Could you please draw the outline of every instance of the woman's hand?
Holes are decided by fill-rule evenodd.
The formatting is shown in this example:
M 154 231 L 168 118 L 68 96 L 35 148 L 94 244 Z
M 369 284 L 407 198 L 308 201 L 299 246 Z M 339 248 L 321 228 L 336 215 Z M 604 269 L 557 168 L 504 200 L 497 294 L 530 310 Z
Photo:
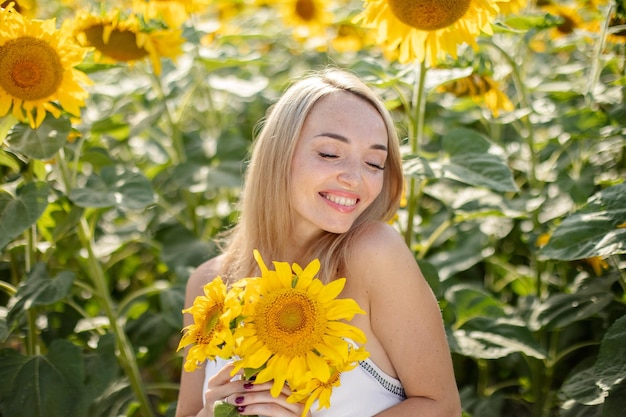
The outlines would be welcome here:
M 287 398 L 290 394 L 289 388 L 285 386 L 278 397 L 273 397 L 270 392 L 272 382 L 258 384 L 240 379 L 232 381 L 233 364 L 227 364 L 208 381 L 208 388 L 205 393 L 206 404 L 212 417 L 215 404 L 221 401 L 236 407 L 240 415 L 257 415 L 271 417 L 300 417 L 305 404 L 287 402 Z M 310 413 L 306 414 L 310 417 Z

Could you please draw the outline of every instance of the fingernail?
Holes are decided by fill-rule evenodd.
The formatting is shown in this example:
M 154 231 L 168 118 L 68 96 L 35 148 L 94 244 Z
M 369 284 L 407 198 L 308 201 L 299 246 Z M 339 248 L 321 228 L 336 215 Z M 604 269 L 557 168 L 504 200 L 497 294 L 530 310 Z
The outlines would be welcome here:
M 246 411 L 245 410 L 246 407 L 244 406 L 239 406 L 238 408 L 237 406 L 237 411 L 240 412 Z
M 236 404 L 240 404 L 244 401 L 244 397 L 243 396 L 239 396 L 235 398 L 235 402 Z
M 254 384 L 251 382 L 246 382 L 243 386 L 244 389 L 250 389 L 252 388 Z

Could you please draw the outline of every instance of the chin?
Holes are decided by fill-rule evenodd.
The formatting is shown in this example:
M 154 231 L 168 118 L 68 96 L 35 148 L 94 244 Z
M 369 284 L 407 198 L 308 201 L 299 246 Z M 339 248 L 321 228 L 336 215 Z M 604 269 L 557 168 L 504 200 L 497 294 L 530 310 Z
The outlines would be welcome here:
M 336 225 L 331 227 L 325 228 L 324 229 L 326 232 L 338 234 L 342 234 L 348 232 L 351 228 L 353 224 L 352 222 L 350 225 Z

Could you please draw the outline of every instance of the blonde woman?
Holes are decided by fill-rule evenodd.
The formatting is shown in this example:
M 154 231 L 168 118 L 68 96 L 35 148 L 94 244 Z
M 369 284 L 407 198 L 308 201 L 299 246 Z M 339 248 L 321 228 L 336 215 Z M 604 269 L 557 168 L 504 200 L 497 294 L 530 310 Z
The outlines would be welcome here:
M 359 78 L 344 70 L 329 69 L 307 76 L 293 84 L 271 109 L 253 146 L 244 184 L 239 221 L 230 233 L 222 254 L 198 267 L 187 283 L 186 306 L 190 306 L 205 284 L 218 275 L 231 282 L 243 277 L 259 275 L 252 251 L 257 248 L 264 259 L 306 265 L 317 257 L 321 263 L 320 278 L 327 282 L 340 277 L 348 278 L 341 297 L 354 299 L 366 313 L 355 317 L 350 323 L 360 328 L 367 337 L 366 349 L 371 356 L 354 369 L 341 375 L 341 386 L 333 390 L 330 409 L 312 406 L 310 414 L 315 417 L 417 416 L 422 417 L 457 417 L 461 415 L 460 402 L 439 307 L 412 254 L 397 231 L 387 224 L 398 208 L 403 182 L 400 149 L 393 121 L 383 103 Z M 269 394 L 271 383 L 253 384 L 230 378 L 232 366 L 217 360 L 194 372 L 183 372 L 176 417 L 213 416 L 214 402 L 223 400 L 237 406 L 241 415 L 300 416 L 303 405 L 287 403 L 288 388 L 276 399 Z M 185 317 L 185 325 L 190 324 L 192 317 Z

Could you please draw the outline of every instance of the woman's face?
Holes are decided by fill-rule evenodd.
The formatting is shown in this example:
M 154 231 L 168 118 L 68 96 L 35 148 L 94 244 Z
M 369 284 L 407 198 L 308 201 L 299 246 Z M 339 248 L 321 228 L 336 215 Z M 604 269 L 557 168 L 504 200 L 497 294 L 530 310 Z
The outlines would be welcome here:
M 338 92 L 323 98 L 315 104 L 305 121 L 293 155 L 291 171 L 290 201 L 294 215 L 294 238 L 305 242 L 315 237 L 322 231 L 341 233 L 347 232 L 355 220 L 380 194 L 383 184 L 383 172 L 387 157 L 387 131 L 383 119 L 372 105 L 357 96 L 347 92 Z

